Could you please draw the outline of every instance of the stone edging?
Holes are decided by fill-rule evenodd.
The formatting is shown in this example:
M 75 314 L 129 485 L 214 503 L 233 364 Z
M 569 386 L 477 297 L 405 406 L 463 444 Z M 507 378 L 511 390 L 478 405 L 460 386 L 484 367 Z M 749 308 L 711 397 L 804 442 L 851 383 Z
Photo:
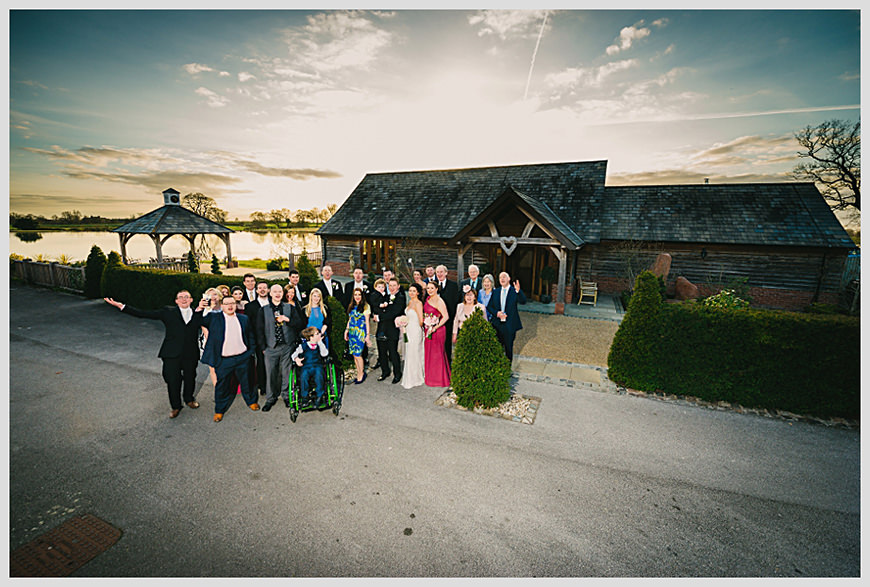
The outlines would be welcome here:
M 493 408 L 478 408 L 471 409 L 461 406 L 457 402 L 457 396 L 452 390 L 448 389 L 433 402 L 440 406 L 471 412 L 477 414 L 490 416 L 531 425 L 533 424 L 541 402 L 541 398 L 512 393 L 509 400 Z

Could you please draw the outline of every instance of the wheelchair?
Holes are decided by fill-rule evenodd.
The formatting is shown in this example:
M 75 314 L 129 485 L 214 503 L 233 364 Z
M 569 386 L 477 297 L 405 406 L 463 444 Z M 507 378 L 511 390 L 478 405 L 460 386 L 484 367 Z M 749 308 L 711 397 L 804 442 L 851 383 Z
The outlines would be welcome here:
M 294 363 L 290 373 L 289 390 L 289 413 L 291 421 L 295 423 L 300 412 L 312 410 L 331 409 L 334 415 L 338 416 L 341 406 L 344 388 L 344 375 L 343 371 L 331 355 L 324 358 L 324 368 L 325 374 L 324 379 L 326 387 L 325 393 L 326 403 L 322 408 L 317 406 L 315 398 L 300 398 L 301 390 L 300 372 L 302 368 Z M 311 395 L 316 397 L 316 391 L 312 390 Z

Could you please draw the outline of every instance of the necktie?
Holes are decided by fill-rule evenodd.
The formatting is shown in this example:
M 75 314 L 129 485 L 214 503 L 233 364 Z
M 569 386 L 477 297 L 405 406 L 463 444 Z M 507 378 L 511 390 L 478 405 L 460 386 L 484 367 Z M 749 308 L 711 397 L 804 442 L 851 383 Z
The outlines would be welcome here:
M 502 287 L 501 298 L 501 309 L 503 313 L 505 310 L 506 304 L 506 300 L 508 292 L 507 288 Z

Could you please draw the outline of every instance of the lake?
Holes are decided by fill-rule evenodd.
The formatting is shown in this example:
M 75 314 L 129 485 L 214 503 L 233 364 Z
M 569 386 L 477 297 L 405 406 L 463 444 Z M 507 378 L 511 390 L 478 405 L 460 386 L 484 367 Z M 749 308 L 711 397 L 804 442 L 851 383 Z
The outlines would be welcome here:
M 110 232 L 79 232 L 60 231 L 37 233 L 42 237 L 32 242 L 25 242 L 35 233 L 9 233 L 9 252 L 33 259 L 40 254 L 52 261 L 64 254 L 76 261 L 86 259 L 93 245 L 98 245 L 107 256 L 113 250 L 120 253 L 120 240 L 118 234 Z M 319 251 L 321 246 L 320 238 L 312 232 L 285 231 L 281 232 L 235 232 L 229 237 L 233 259 L 255 259 L 286 258 L 290 252 L 299 253 L 306 251 Z M 129 260 L 145 261 L 156 256 L 155 246 L 148 235 L 136 235 L 127 242 L 126 247 Z M 163 244 L 163 256 L 185 256 L 189 250 L 189 243 L 182 235 L 174 235 Z M 205 238 L 212 250 L 221 260 L 226 258 L 226 250 L 223 242 L 217 236 L 209 235 Z M 201 236 L 197 236 L 196 243 L 200 242 Z

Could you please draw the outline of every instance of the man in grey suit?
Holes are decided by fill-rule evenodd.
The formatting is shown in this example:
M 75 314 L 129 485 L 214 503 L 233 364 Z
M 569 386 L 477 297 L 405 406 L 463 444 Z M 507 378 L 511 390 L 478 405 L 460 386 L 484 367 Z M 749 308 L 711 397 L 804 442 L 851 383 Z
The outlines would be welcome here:
M 299 331 L 306 326 L 301 312 L 289 304 L 283 303 L 284 291 L 281 285 L 275 284 L 270 287 L 270 300 L 256 315 L 254 328 L 257 348 L 261 349 L 265 365 L 266 381 L 266 399 L 261 411 L 269 411 L 278 400 L 279 392 L 286 405 L 289 405 L 289 377 L 292 364 L 291 356 L 298 343 Z

